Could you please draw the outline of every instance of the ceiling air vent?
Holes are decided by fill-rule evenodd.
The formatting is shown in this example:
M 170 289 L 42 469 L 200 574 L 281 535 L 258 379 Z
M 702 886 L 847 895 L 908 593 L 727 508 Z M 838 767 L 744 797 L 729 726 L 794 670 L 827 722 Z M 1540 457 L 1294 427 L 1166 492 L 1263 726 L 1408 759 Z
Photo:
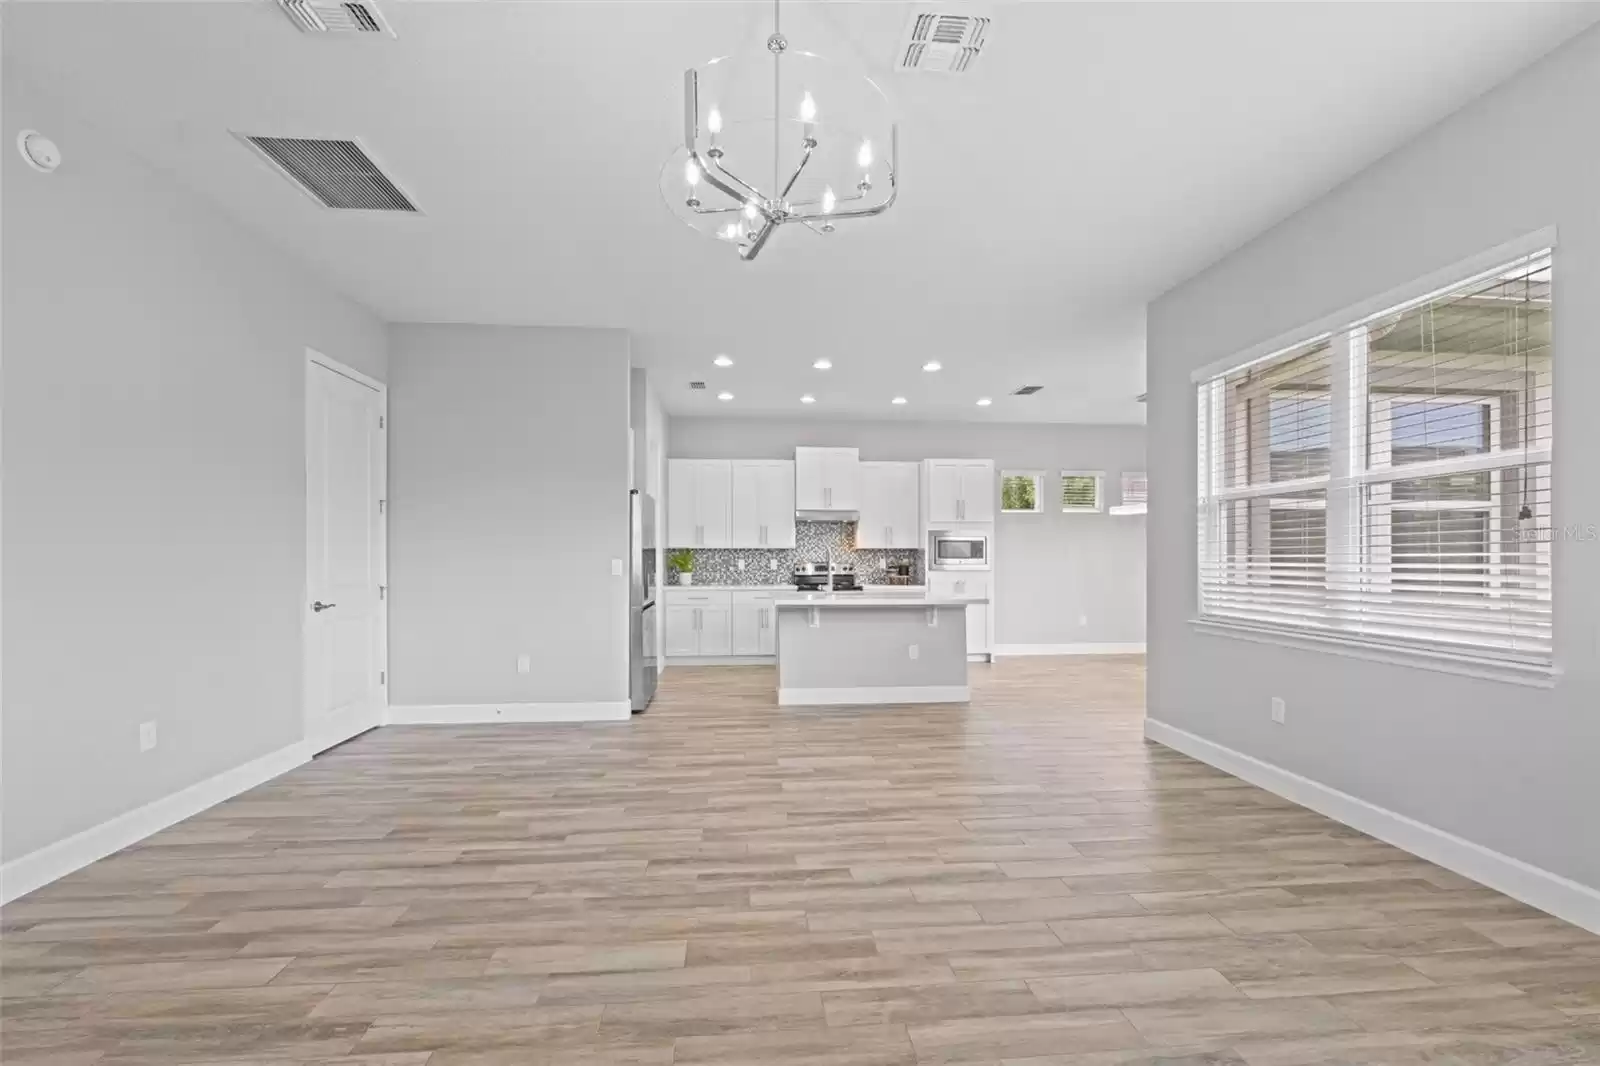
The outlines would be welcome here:
M 305 33 L 324 34 L 363 34 L 394 35 L 372 0 L 278 0 L 279 7 L 296 27 Z
M 1011 395 L 1022 396 L 1030 396 L 1042 390 L 1043 385 L 1025 385 L 1015 390 Z
M 913 11 L 899 42 L 895 63 L 896 69 L 903 72 L 963 73 L 970 70 L 985 45 L 990 19 L 976 16 Z
M 310 196 L 326 207 L 339 210 L 380 211 L 418 213 L 418 209 L 408 196 L 390 179 L 355 140 L 251 136 L 245 135 L 241 138 Z
M 706 389 L 706 382 L 702 381 L 692 381 L 688 384 L 691 391 L 702 391 Z

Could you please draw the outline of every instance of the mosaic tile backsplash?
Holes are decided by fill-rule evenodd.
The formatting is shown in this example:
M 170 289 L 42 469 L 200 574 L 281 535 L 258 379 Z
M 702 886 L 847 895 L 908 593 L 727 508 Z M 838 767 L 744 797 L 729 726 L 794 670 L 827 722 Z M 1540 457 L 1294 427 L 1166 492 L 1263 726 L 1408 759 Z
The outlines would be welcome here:
M 923 584 L 925 576 L 924 551 L 911 549 L 891 550 L 854 548 L 856 523 L 800 521 L 796 525 L 797 548 L 791 549 L 695 549 L 694 585 L 791 585 L 794 566 L 800 562 L 826 560 L 831 547 L 835 563 L 855 566 L 857 580 L 863 584 L 886 584 L 886 565 L 907 562 L 911 564 L 911 584 Z M 677 583 L 677 575 L 669 570 L 666 580 L 669 585 Z M 745 569 L 741 572 L 736 564 L 739 559 L 745 560 Z M 778 560 L 777 570 L 771 569 L 770 560 Z

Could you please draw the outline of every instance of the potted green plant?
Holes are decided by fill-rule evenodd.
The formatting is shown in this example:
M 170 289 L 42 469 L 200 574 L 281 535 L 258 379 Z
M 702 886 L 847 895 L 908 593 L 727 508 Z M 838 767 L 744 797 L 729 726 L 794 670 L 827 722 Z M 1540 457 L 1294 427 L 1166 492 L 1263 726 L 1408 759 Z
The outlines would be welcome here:
M 694 556 L 691 549 L 679 549 L 670 553 L 668 557 L 669 564 L 678 575 L 678 584 L 683 585 L 692 585 L 694 562 Z

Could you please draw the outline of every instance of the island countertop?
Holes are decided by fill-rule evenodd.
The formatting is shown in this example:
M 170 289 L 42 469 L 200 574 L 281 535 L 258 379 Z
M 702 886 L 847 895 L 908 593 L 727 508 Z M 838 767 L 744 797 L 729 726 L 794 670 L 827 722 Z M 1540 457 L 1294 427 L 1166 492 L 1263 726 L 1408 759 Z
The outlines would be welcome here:
M 858 592 L 803 592 L 792 590 L 776 593 L 772 599 L 777 609 L 826 607 L 830 608 L 937 607 L 959 607 L 989 603 L 988 597 L 957 596 L 935 593 L 925 589 L 898 591 L 884 589 Z

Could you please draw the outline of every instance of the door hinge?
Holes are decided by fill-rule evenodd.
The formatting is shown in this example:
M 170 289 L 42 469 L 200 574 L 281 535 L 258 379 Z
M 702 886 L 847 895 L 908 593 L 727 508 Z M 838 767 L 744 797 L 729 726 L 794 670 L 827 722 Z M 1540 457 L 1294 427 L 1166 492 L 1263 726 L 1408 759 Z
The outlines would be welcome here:
M 386 671 L 380 671 L 380 685 L 386 685 Z
M 378 588 L 380 602 L 386 599 L 386 585 L 379 585 Z
M 385 514 L 386 512 L 386 500 L 380 499 L 378 502 L 378 508 L 380 515 Z
M 378 418 L 378 427 L 380 430 L 385 428 L 385 416 L 380 414 Z

